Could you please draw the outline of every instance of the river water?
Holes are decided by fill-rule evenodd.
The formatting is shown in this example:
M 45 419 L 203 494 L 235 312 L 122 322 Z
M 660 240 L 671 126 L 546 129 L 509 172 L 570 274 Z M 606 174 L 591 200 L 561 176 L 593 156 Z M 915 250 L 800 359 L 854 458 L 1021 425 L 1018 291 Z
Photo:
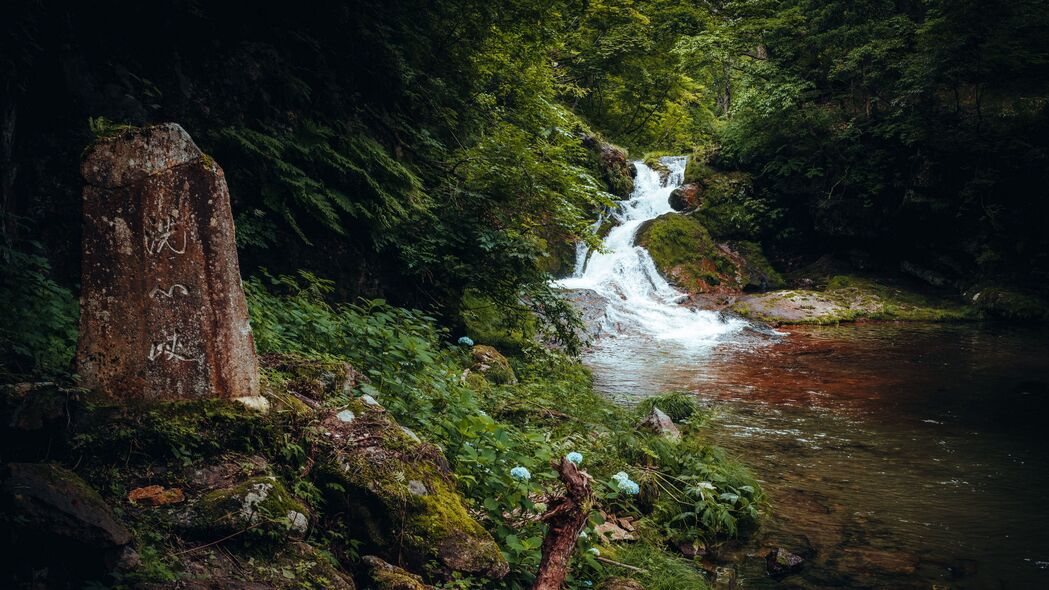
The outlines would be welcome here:
M 630 201 L 649 199 L 653 204 L 642 214 L 620 213 L 622 234 L 609 233 L 604 253 L 594 253 L 563 286 L 590 289 L 598 303 L 590 321 L 597 337 L 583 360 L 593 371 L 597 390 L 624 405 L 669 390 L 689 391 L 710 408 L 707 436 L 751 466 L 769 495 L 773 514 L 734 561 L 741 588 L 1049 588 L 1049 419 L 1049 336 L 1045 329 L 1015 325 L 875 323 L 781 329 L 779 334 L 749 329 L 747 323 L 679 306 L 680 295 L 648 268 L 647 253 L 631 244 L 640 218 L 663 213 L 656 200 L 669 194 L 668 187 L 651 183 L 650 170 L 639 163 L 639 188 Z M 778 580 L 766 577 L 761 556 L 772 547 L 783 547 L 808 558 L 800 572 Z M 674 173 L 668 183 L 672 189 L 682 163 L 670 160 Z

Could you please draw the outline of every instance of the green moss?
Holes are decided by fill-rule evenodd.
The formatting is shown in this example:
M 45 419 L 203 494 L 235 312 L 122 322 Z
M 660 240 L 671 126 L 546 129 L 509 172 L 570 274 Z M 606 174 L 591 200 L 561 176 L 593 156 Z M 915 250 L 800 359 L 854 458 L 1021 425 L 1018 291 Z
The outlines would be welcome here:
M 507 359 L 495 348 L 485 345 L 475 345 L 471 350 L 471 356 L 474 361 L 470 371 L 483 375 L 485 379 L 499 385 L 516 383 L 517 379 Z
M 767 202 L 754 194 L 751 175 L 741 172 L 715 172 L 711 171 L 698 180 L 700 206 L 690 214 L 702 223 L 716 239 L 733 239 L 752 240 L 757 239 L 775 229 L 775 222 L 779 215 Z
M 281 482 L 274 477 L 262 476 L 249 479 L 229 488 L 215 490 L 204 495 L 195 508 L 196 516 L 192 525 L 195 530 L 211 533 L 229 534 L 250 529 L 259 534 L 283 535 L 290 532 L 298 534 L 304 533 L 307 510 L 303 504 L 294 499 Z
M 741 287 L 745 290 L 766 290 L 783 288 L 786 284 L 784 278 L 771 264 L 766 257 L 759 243 L 749 241 L 730 242 L 731 249 L 744 259 L 740 269 Z
M 1049 303 L 1042 299 L 1030 294 L 994 286 L 978 288 L 971 298 L 975 306 L 988 316 L 997 318 L 1015 320 L 1029 320 L 1036 321 L 1049 319 Z
M 718 249 L 704 226 L 692 218 L 674 213 L 669 213 L 641 225 L 637 234 L 636 243 L 646 248 L 660 272 L 683 289 L 692 292 L 703 292 L 723 281 L 725 276 L 733 274 L 734 266 L 731 260 Z

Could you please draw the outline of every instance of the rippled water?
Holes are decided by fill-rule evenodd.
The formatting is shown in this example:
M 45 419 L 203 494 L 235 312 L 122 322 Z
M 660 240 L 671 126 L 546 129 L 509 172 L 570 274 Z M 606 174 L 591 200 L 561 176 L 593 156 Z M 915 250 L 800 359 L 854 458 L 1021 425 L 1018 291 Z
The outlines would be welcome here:
M 1000 588 L 1049 588 L 1049 461 L 1046 419 L 1049 415 L 1049 334 L 1044 330 L 1011 326 L 901 324 L 887 323 L 789 329 L 780 339 L 746 332 L 700 351 L 636 334 L 634 338 L 599 338 L 584 360 L 594 372 L 597 389 L 626 404 L 666 390 L 688 390 L 714 407 L 708 435 L 749 464 L 769 492 L 775 513 L 738 567 L 743 587 Z M 760 554 L 778 545 L 810 557 L 802 572 L 777 582 L 765 577 Z

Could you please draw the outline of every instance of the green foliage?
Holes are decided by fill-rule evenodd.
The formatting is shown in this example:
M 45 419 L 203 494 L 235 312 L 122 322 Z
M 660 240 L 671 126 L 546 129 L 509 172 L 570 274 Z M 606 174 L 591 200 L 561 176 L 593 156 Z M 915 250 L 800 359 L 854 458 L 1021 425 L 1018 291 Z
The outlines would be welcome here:
M 4 272 L 0 273 L 0 306 L 7 310 L 7 316 L 0 329 L 0 379 L 41 378 L 54 379 L 70 375 L 77 340 L 78 302 L 71 292 L 55 283 L 50 277 L 50 265 L 43 257 L 6 248 L 0 248 Z
M 129 124 L 110 121 L 104 117 L 100 116 L 98 117 L 89 117 L 88 122 L 89 129 L 96 139 L 112 137 L 137 128 Z
M 297 217 L 297 212 L 304 211 L 326 228 L 341 234 L 346 231 L 343 215 L 371 226 L 373 238 L 381 244 L 384 233 L 408 218 L 410 209 L 422 207 L 421 181 L 403 164 L 391 156 L 381 144 L 361 132 L 348 128 L 337 129 L 305 120 L 295 130 L 227 127 L 217 132 L 218 141 L 231 151 L 239 151 L 246 164 L 244 170 L 253 172 L 252 184 L 258 188 L 262 205 L 285 221 L 303 241 L 310 242 Z
M 594 484 L 604 509 L 644 518 L 657 537 L 678 539 L 694 534 L 711 541 L 725 538 L 754 523 L 762 498 L 743 469 L 697 441 L 670 446 L 661 439 L 634 431 L 635 415 L 606 401 L 592 390 L 590 376 L 582 366 L 549 347 L 523 343 L 521 356 L 510 358 L 520 382 L 497 384 L 463 378 L 463 367 L 472 364 L 465 347 L 443 345 L 449 336 L 436 328 L 432 318 L 375 301 L 350 305 L 325 302 L 332 285 L 305 272 L 296 277 L 261 277 L 245 282 L 256 340 L 260 352 L 288 352 L 349 361 L 370 377 L 355 393 L 370 393 L 402 423 L 441 446 L 472 512 L 485 515 L 481 522 L 493 534 L 511 565 L 511 573 L 494 588 L 529 588 L 538 564 L 544 525 L 537 518 L 545 509 L 540 500 L 561 489 L 550 462 L 574 451 L 583 454 L 585 468 L 600 482 L 609 482 L 612 474 L 622 470 L 668 481 L 678 491 L 661 498 L 654 511 L 639 498 L 625 495 L 610 483 Z M 593 541 L 582 539 L 568 588 L 583 589 L 585 580 L 599 580 L 609 573 L 585 551 Z M 718 495 L 701 495 L 685 503 L 687 484 L 706 480 L 717 486 Z M 689 402 L 670 396 L 669 410 L 680 416 L 688 412 Z M 510 476 L 514 467 L 525 467 L 532 476 L 524 482 Z M 460 579 L 461 587 L 476 587 L 470 579 Z M 490 321 L 500 323 L 493 309 Z M 697 434 L 686 424 L 690 438 Z
M 645 398 L 637 407 L 637 414 L 642 418 L 650 414 L 653 408 L 657 407 L 669 416 L 675 423 L 690 419 L 697 410 L 697 404 L 694 396 L 686 392 L 670 392 Z

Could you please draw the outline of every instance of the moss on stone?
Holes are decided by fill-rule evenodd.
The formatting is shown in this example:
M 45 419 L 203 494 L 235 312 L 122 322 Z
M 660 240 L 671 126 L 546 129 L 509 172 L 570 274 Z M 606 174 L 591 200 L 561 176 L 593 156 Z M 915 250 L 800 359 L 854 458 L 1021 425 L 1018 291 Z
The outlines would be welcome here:
M 647 249 L 659 271 L 669 280 L 685 291 L 696 293 L 719 291 L 764 290 L 783 286 L 784 279 L 770 264 L 757 243 L 753 242 L 716 243 L 703 225 L 691 216 L 669 213 L 642 225 L 637 234 L 636 242 Z
M 471 372 L 483 375 L 486 380 L 499 385 L 517 383 L 517 378 L 506 357 L 493 347 L 485 345 L 475 345 L 471 350 L 471 357 L 474 363 L 470 368 Z
M 261 533 L 300 535 L 305 533 L 308 526 L 307 508 L 291 495 L 279 480 L 271 476 L 261 476 L 248 479 L 231 487 L 212 491 L 204 495 L 194 508 L 195 516 L 192 522 L 192 528 L 202 532 L 221 534 L 229 534 L 251 529 Z
M 463 296 L 461 306 L 461 317 L 467 330 L 467 335 L 476 342 L 491 345 L 507 351 L 519 351 L 535 339 L 537 328 L 535 316 L 530 313 L 516 314 L 474 290 L 468 289 Z

